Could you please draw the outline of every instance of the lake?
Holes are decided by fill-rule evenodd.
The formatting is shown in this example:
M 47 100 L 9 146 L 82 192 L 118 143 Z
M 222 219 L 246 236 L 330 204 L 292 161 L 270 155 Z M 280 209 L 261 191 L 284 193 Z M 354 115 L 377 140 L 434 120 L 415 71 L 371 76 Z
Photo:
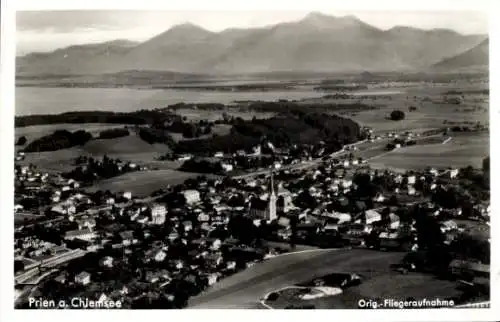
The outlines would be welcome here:
M 35 114 L 56 114 L 66 112 L 100 110 L 127 112 L 143 109 L 157 108 L 181 102 L 188 103 L 219 103 L 228 104 L 235 101 L 257 100 L 274 101 L 281 99 L 296 100 L 307 98 L 321 97 L 325 94 L 321 92 L 315 92 L 311 89 L 302 89 L 283 91 L 251 92 L 221 92 L 177 90 L 138 89 L 124 88 L 53 88 L 31 87 L 16 87 L 15 97 L 16 101 L 15 116 Z

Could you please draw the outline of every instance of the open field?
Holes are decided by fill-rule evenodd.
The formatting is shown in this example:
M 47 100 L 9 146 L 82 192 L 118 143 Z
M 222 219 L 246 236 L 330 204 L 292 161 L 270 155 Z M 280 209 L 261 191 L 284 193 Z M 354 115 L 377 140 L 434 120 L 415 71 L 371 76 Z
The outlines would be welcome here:
M 104 180 L 85 190 L 90 192 L 94 192 L 98 190 L 104 191 L 108 190 L 112 192 L 129 191 L 136 196 L 148 196 L 158 189 L 164 188 L 168 185 L 180 184 L 189 178 L 198 176 L 200 174 L 194 173 L 183 172 L 172 170 L 155 170 L 151 171 L 144 171 L 128 173 L 112 178 Z
M 358 303 L 360 299 L 368 300 L 383 299 L 405 300 L 409 298 L 420 299 L 434 299 L 438 298 L 442 300 L 452 297 L 460 295 L 461 291 L 457 289 L 457 283 L 452 281 L 440 280 L 432 276 L 419 273 L 412 273 L 405 275 L 395 272 L 390 272 L 385 274 L 370 276 L 366 276 L 360 285 L 345 289 L 342 294 L 330 296 L 309 300 L 302 300 L 296 297 L 289 297 L 274 302 L 266 301 L 266 304 L 276 309 L 282 309 L 289 305 L 313 305 L 318 309 L 354 309 L 359 308 Z
M 24 136 L 28 139 L 28 143 L 41 137 L 52 134 L 55 130 L 66 130 L 71 131 L 84 130 L 91 133 L 94 137 L 98 136 L 99 132 L 107 129 L 116 128 L 122 128 L 126 125 L 122 124 L 115 124 L 93 123 L 89 123 L 85 124 L 58 124 L 42 125 L 38 125 L 23 127 L 19 127 L 15 128 L 15 139 L 17 140 L 19 137 Z
M 106 155 L 112 158 L 117 158 L 123 161 L 128 161 L 161 169 L 169 169 L 176 168 L 181 165 L 177 162 L 161 161 L 155 159 L 168 151 L 168 147 L 161 144 L 148 144 L 132 133 L 129 136 L 111 139 L 98 139 L 87 142 L 84 146 L 46 152 L 42 152 L 26 153 L 25 160 L 19 162 L 19 164 L 33 164 L 45 171 L 66 171 L 71 169 L 75 166 L 74 161 L 78 156 L 83 155 L 91 156 L 95 158 L 99 158 Z
M 447 167 L 464 167 L 470 165 L 479 169 L 482 165 L 482 161 L 489 153 L 489 135 L 484 134 L 479 134 L 461 135 L 453 138 L 447 144 L 426 144 L 403 148 L 393 151 L 373 160 L 371 163 L 375 168 L 382 168 L 384 167 L 404 170 L 421 169 L 428 167 L 446 168 Z
M 348 104 L 356 102 L 376 106 L 376 109 L 360 111 L 331 111 L 353 119 L 362 125 L 372 127 L 375 133 L 382 133 L 392 131 L 410 130 L 445 127 L 453 124 L 467 122 L 475 123 L 479 121 L 483 124 L 490 122 L 488 113 L 489 101 L 488 95 L 480 93 L 470 93 L 466 90 L 482 90 L 488 88 L 483 85 L 461 85 L 450 84 L 443 86 L 436 86 L 429 83 L 422 85 L 405 88 L 388 88 L 387 92 L 378 90 L 370 95 L 359 95 L 346 99 L 324 99 L 314 98 L 303 100 L 305 102 L 328 103 L 341 103 Z M 464 98 L 461 104 L 451 104 L 444 101 L 444 91 L 459 90 L 464 90 Z M 400 110 L 406 113 L 405 119 L 400 121 L 393 121 L 387 118 L 393 110 Z M 409 106 L 417 107 L 416 111 L 409 112 Z
M 373 298 L 379 287 L 387 296 L 405 294 L 405 298 L 411 295 L 415 298 L 449 296 L 455 295 L 454 283 L 445 281 L 439 281 L 430 276 L 417 274 L 405 282 L 389 269 L 389 265 L 400 261 L 406 253 L 388 252 L 382 252 L 358 249 L 343 249 L 339 250 L 323 249 L 289 254 L 270 259 L 234 275 L 224 279 L 199 296 L 190 300 L 190 308 L 260 308 L 259 300 L 266 294 L 275 290 L 336 272 L 352 272 L 357 273 L 370 279 L 359 286 L 344 294 L 342 302 L 343 307 L 350 307 L 361 298 Z M 335 308 L 330 303 L 328 308 Z

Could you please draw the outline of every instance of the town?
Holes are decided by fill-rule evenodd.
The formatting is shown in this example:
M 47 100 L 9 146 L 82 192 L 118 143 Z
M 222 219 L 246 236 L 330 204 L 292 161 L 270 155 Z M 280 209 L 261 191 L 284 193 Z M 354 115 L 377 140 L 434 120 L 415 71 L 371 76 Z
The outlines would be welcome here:
M 124 308 L 184 308 L 190 299 L 224 278 L 277 255 L 306 247 L 333 248 L 360 248 L 408 253 L 403 263 L 393 263 L 399 272 L 421 271 L 467 282 L 468 290 L 456 303 L 489 298 L 484 286 L 489 284 L 489 241 L 471 236 L 489 236 L 489 157 L 484 160 L 482 169 L 466 168 L 428 169 L 402 173 L 388 169 L 372 169 L 369 159 L 388 150 L 401 148 L 401 143 L 423 140 L 448 140 L 446 133 L 436 131 L 425 133 L 395 132 L 374 136 L 370 128 L 364 128 L 365 138 L 327 154 L 317 146 L 294 153 L 285 149 L 277 150 L 269 140 L 254 147 L 250 153 L 243 151 L 233 154 L 218 152 L 209 158 L 219 163 L 219 175 L 203 175 L 188 179 L 183 184 L 168 186 L 147 197 L 136 197 L 125 185 L 120 193 L 106 191 L 86 192 L 85 185 L 89 175 L 95 180 L 107 169 L 117 175 L 122 171 L 149 171 L 125 160 L 78 158 L 75 163 L 89 171 L 73 171 L 63 174 L 42 172 L 32 165 L 16 165 L 15 234 L 16 307 L 29 308 L 29 298 L 40 297 L 56 301 L 78 297 L 101 301 L 120 301 Z M 176 156 L 187 163 L 194 160 L 192 155 Z M 18 152 L 16 162 L 24 159 L 24 152 Z M 244 164 L 244 171 L 232 171 Z

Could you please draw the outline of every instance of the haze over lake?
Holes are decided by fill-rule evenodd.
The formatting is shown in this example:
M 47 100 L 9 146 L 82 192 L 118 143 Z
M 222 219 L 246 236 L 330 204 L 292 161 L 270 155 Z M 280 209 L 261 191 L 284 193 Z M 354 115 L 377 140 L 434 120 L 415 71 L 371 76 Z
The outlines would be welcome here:
M 296 100 L 306 98 L 321 97 L 325 93 L 304 89 L 281 91 L 255 92 L 225 92 L 186 90 L 170 90 L 118 88 L 52 88 L 30 87 L 16 87 L 16 103 L 15 112 L 16 116 L 35 114 L 56 114 L 65 112 L 99 110 L 127 112 L 143 109 L 152 109 L 182 102 L 187 103 L 220 103 L 227 104 L 234 101 L 257 100 L 273 101 L 281 99 Z

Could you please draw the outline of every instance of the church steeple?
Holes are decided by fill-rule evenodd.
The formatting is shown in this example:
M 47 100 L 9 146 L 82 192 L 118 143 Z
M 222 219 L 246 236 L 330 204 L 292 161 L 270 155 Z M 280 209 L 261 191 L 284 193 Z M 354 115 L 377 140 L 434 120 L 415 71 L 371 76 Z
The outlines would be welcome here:
M 271 166 L 271 170 L 270 189 L 271 190 L 269 200 L 269 207 L 268 220 L 271 221 L 275 220 L 277 218 L 276 211 L 276 205 L 277 199 L 275 191 L 273 173 L 273 169 Z
M 273 174 L 273 170 L 271 167 L 270 176 L 270 183 L 271 181 L 270 185 L 271 193 L 273 195 L 275 195 L 274 179 Z

